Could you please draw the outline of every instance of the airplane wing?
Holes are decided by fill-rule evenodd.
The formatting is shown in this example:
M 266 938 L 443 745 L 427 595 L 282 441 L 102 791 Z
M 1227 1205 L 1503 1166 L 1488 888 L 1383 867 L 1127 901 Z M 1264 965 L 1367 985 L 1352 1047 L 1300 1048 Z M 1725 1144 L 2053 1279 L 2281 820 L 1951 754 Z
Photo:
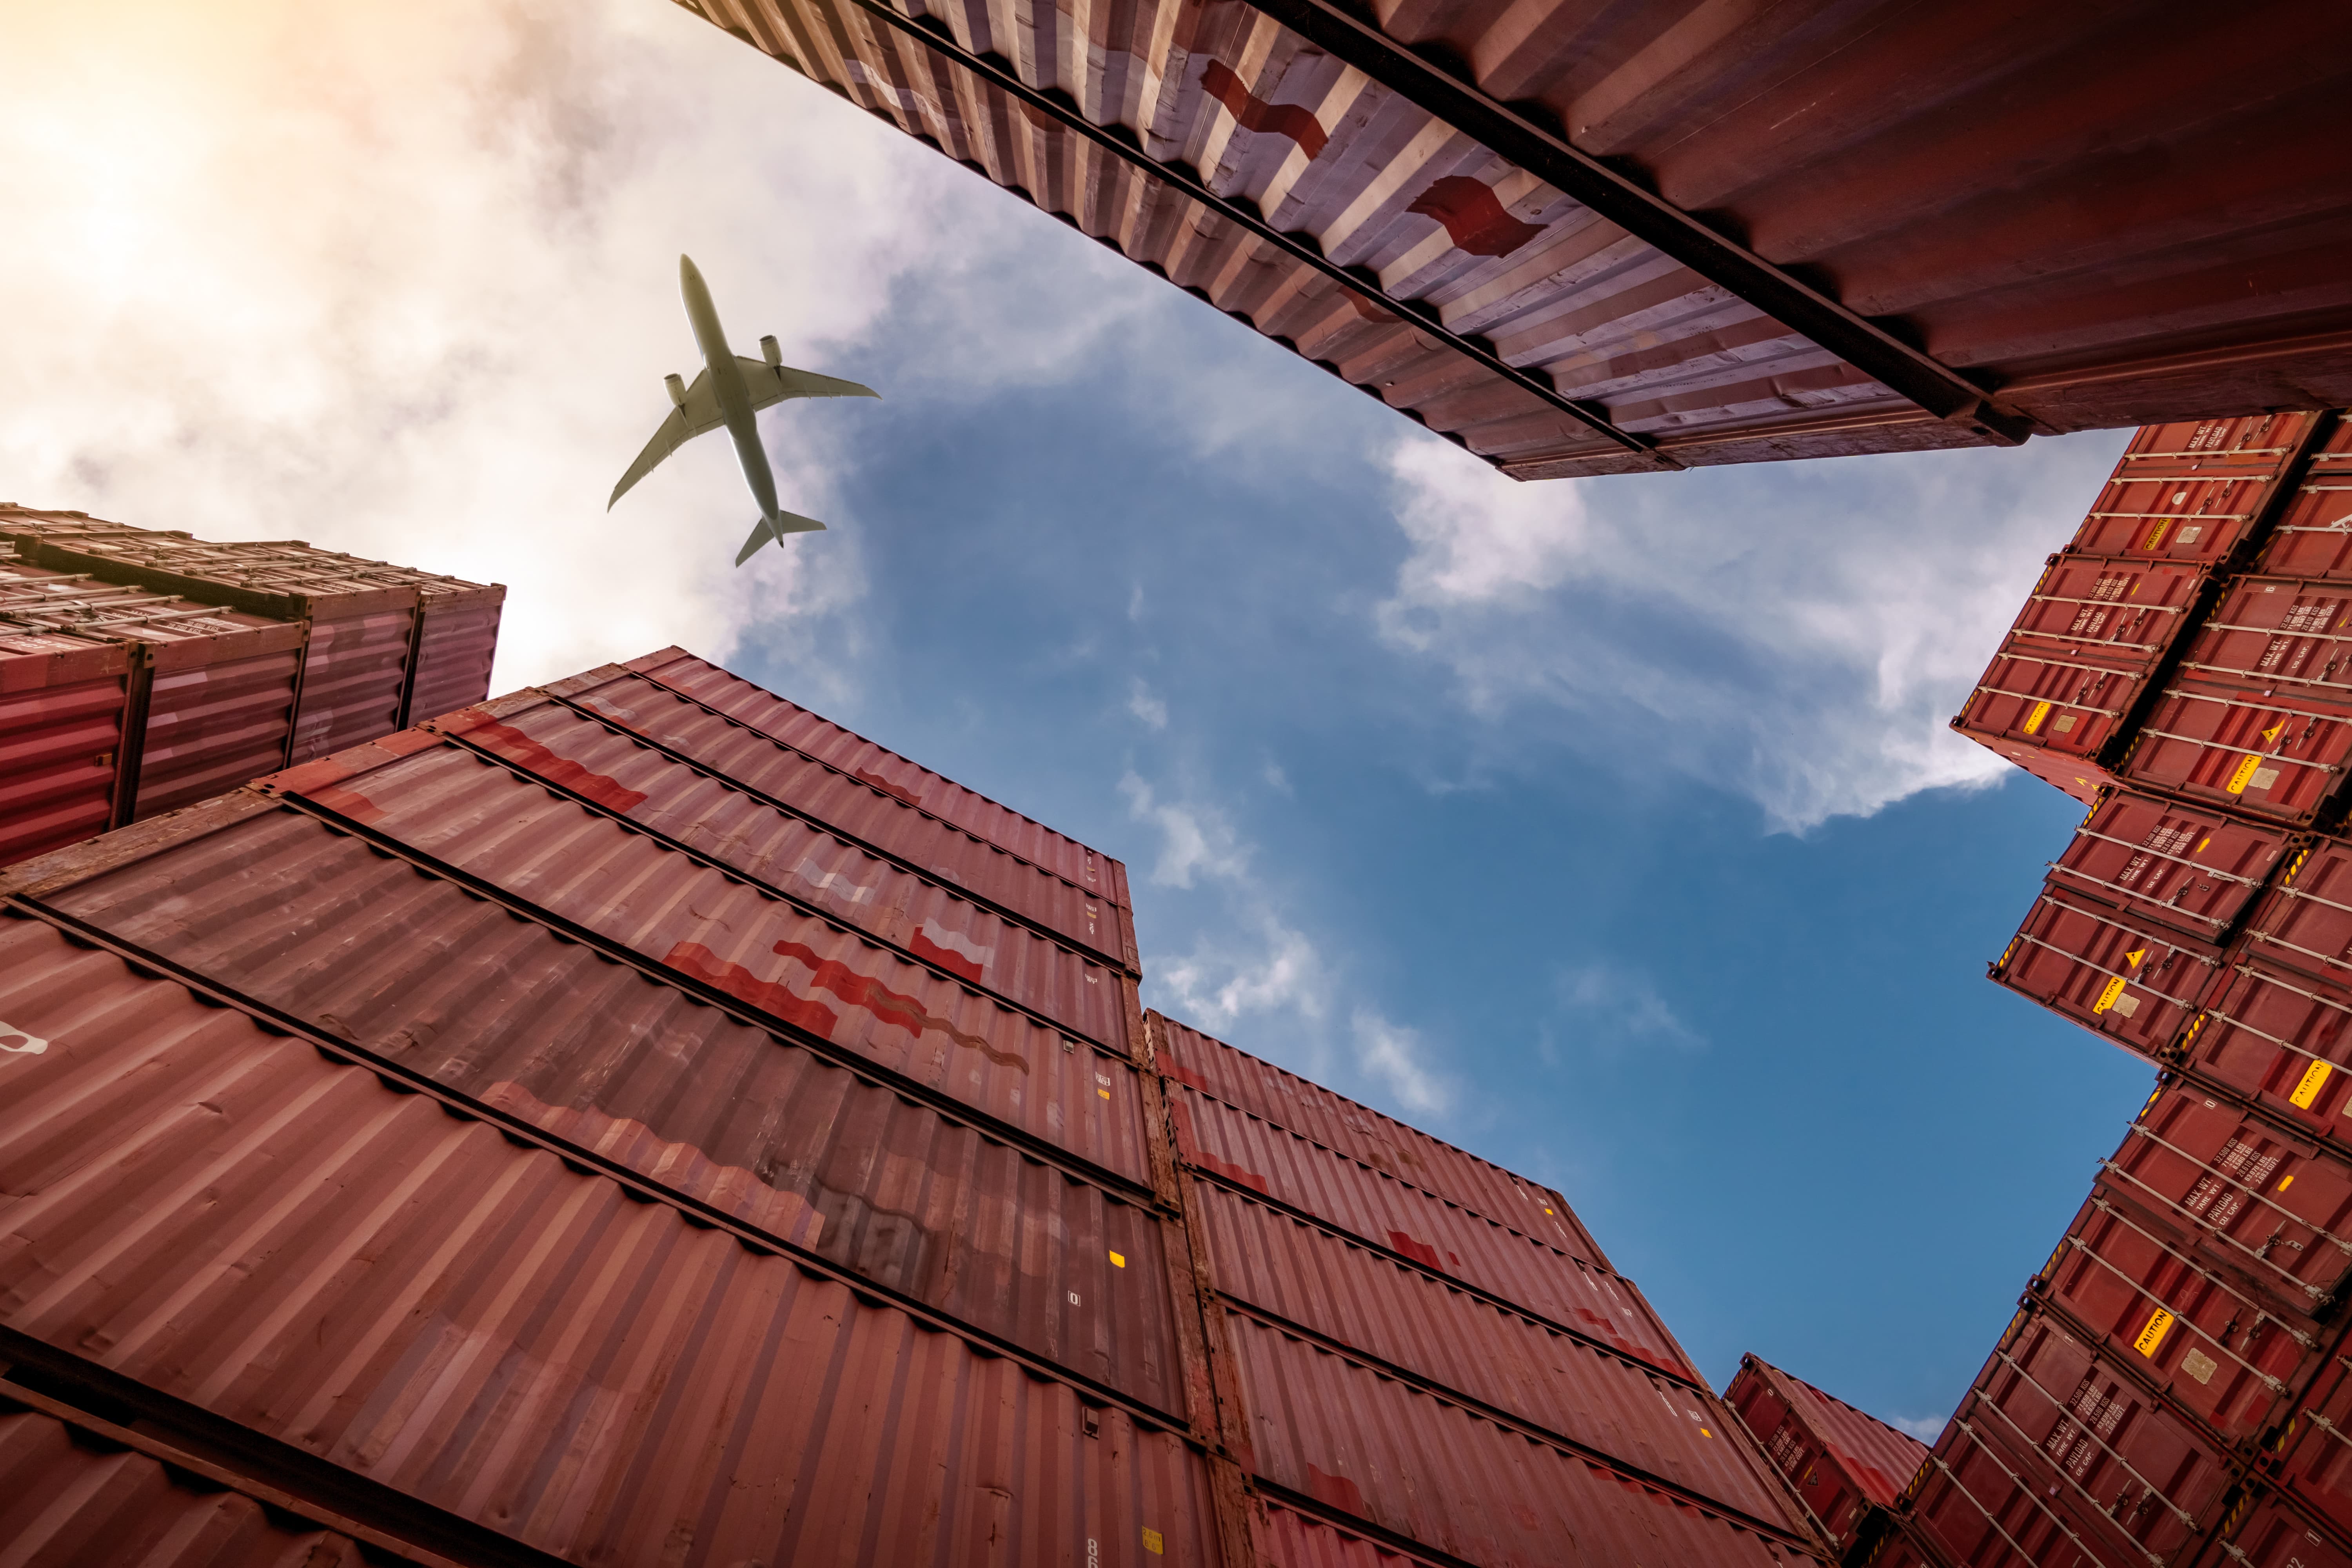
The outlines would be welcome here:
M 754 409 L 763 408 L 780 401 L 800 397 L 863 396 L 878 398 L 879 394 L 860 384 L 786 366 L 768 364 L 765 361 L 738 356 Z
M 680 445 L 694 437 L 722 426 L 724 421 L 707 368 L 688 386 L 683 403 L 675 406 L 612 492 L 607 510 Z

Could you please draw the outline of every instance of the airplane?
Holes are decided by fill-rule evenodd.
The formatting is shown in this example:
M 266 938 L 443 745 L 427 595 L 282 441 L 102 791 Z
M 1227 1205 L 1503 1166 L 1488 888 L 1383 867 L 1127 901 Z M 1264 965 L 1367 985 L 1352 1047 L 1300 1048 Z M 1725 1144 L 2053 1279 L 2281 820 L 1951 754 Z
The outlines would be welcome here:
M 607 509 L 685 441 L 724 425 L 731 437 L 743 474 L 761 513 L 734 562 L 739 567 L 772 539 L 781 544 L 783 534 L 825 530 L 824 522 L 779 510 L 771 467 L 758 435 L 753 411 L 797 397 L 880 396 L 866 385 L 782 365 L 779 342 L 772 335 L 761 338 L 761 361 L 737 356 L 730 351 L 706 284 L 690 258 L 680 255 L 681 289 L 686 309 L 706 366 L 688 386 L 676 373 L 664 377 L 674 407 L 611 494 Z

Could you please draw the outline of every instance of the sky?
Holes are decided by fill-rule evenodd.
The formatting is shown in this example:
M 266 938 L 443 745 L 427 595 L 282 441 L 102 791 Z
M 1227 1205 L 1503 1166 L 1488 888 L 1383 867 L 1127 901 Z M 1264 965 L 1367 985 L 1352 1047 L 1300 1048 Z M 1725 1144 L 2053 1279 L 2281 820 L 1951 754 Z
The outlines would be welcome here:
M 509 586 L 496 690 L 680 643 L 1128 862 L 1151 1005 L 1561 1189 L 1720 1388 L 1749 1350 L 1925 1436 L 1941 1426 L 2153 1080 L 2145 1066 L 1984 980 L 2081 809 L 1946 728 L 2048 553 L 2064 542 L 2126 437 L 2108 431 L 2021 447 L 1519 485 L 682 10 L 648 0 L 94 3 L 16 16 L 0 65 L 0 200 L 15 237 L 0 253 L 0 498 L 222 539 L 289 538 Z M 774 332 L 787 363 L 871 384 L 884 400 L 793 404 L 762 416 L 784 506 L 834 524 L 731 570 L 751 511 L 727 447 L 688 447 L 608 514 L 609 488 L 667 409 L 660 375 L 696 368 L 676 286 L 678 253 L 694 255 L 740 348 Z

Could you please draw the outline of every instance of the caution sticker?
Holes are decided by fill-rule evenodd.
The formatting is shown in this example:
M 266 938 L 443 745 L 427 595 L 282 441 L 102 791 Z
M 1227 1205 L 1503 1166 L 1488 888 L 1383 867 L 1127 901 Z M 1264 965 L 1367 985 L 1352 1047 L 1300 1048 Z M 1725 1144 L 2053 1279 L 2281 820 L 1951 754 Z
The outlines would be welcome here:
M 2331 1065 L 2324 1061 L 2315 1060 L 2309 1064 L 2289 1096 L 2291 1104 L 2299 1109 L 2310 1110 L 2333 1071 Z
M 2225 787 L 2231 795 L 2242 795 L 2263 760 L 2259 753 L 2250 753 L 2242 757 L 2231 775 Z
M 1143 1544 L 1146 1550 L 1154 1554 L 1164 1554 L 1164 1538 L 1160 1531 L 1149 1527 L 1144 1527 L 1141 1531 Z
M 2155 1310 L 2134 1342 L 2134 1349 L 2144 1355 L 2152 1358 L 2175 1321 L 2174 1315 L 2165 1309 L 2159 1308 Z
M 2095 1016 L 2104 1014 L 2113 1007 L 2125 990 L 2126 982 L 2120 976 L 2113 976 L 2107 980 L 2092 1009 Z
M 2025 733 L 2030 734 L 2036 733 L 2051 710 L 2053 704 L 2047 700 L 2040 700 L 2035 706 L 2022 727 Z

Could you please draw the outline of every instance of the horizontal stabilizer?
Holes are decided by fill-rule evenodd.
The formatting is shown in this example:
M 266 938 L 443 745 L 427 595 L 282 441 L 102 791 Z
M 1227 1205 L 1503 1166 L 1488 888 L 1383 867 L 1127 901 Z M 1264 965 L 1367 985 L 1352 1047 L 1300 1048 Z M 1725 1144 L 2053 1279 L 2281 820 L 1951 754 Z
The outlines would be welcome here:
M 779 511 L 775 524 L 764 519 L 756 522 L 734 562 L 739 567 L 746 562 L 763 545 L 772 539 L 781 540 L 781 534 L 825 531 L 826 525 L 821 521 L 796 514 Z

